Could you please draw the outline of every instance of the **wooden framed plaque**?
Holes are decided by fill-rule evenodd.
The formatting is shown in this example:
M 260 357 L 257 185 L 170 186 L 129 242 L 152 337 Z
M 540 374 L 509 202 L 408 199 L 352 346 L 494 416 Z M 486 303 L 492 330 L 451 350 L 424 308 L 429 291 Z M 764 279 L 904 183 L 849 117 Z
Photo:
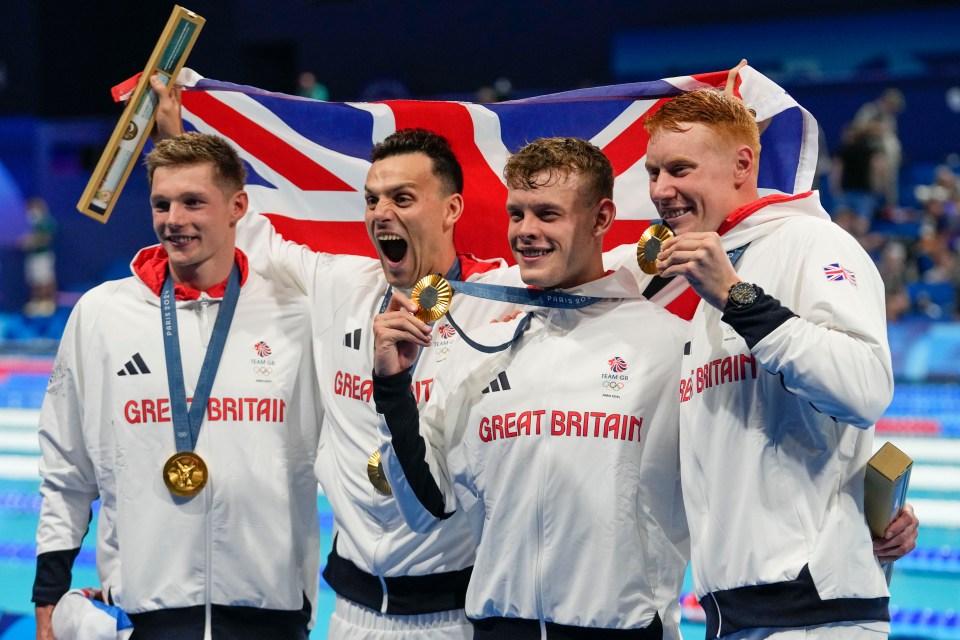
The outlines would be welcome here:
M 874 538 L 882 537 L 887 527 L 898 515 L 905 502 L 912 468 L 912 459 L 891 443 L 887 441 L 868 462 L 865 472 L 864 510 L 867 523 Z M 893 561 L 880 563 L 889 586 L 892 577 Z
M 147 136 L 153 127 L 158 99 L 149 84 L 149 78 L 157 73 L 165 85 L 174 82 L 185 62 L 205 21 L 202 17 L 178 5 L 174 9 L 151 55 L 132 95 L 77 205 L 80 212 L 104 223 L 108 220 L 119 195 L 140 155 Z

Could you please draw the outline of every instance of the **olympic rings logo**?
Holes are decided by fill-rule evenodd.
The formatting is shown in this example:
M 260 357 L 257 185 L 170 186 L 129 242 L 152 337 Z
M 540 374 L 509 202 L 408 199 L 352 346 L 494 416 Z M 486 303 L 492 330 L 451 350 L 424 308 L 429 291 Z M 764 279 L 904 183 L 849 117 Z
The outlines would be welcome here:
M 263 376 L 268 376 L 272 374 L 273 370 L 271 367 L 262 366 L 260 367 L 254 367 L 253 371 L 255 374 Z
M 444 346 L 443 347 L 439 347 L 434 349 L 434 353 L 435 353 L 439 355 L 447 355 L 450 351 L 448 347 Z
M 617 391 L 622 390 L 626 384 L 618 381 L 608 380 L 602 381 L 602 388 L 606 390 Z

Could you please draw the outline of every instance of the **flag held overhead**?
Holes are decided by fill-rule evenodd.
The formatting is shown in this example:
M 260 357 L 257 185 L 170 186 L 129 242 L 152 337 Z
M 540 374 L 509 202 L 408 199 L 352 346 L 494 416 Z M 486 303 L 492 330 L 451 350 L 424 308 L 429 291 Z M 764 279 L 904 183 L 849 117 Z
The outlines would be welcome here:
M 606 248 L 628 243 L 635 244 L 652 219 L 659 217 L 649 198 L 649 183 L 644 161 L 648 141 L 642 119 L 679 93 L 700 88 L 725 88 L 730 71 L 723 71 L 644 82 L 591 88 L 491 104 L 439 101 L 390 100 L 377 103 L 331 103 L 207 79 L 191 73 L 182 94 L 185 126 L 230 139 L 247 165 L 251 212 L 266 215 L 281 235 L 319 251 L 372 256 L 373 250 L 364 225 L 364 189 L 372 146 L 400 128 L 426 128 L 446 137 L 464 169 L 464 214 L 457 223 L 456 242 L 458 252 L 512 260 L 506 239 L 506 188 L 501 173 L 508 156 L 530 141 L 543 136 L 569 136 L 587 139 L 601 148 L 610 159 L 615 171 L 614 199 L 617 204 L 617 221 L 605 240 Z M 817 159 L 817 122 L 780 87 L 748 65 L 741 69 L 734 88 L 763 124 L 759 184 L 762 195 L 775 192 L 791 194 L 810 190 Z

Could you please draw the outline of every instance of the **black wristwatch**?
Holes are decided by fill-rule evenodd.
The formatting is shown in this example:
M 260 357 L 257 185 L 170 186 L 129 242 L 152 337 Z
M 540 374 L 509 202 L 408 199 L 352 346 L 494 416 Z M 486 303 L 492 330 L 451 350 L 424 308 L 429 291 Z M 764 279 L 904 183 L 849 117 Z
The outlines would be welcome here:
M 744 282 L 737 282 L 728 290 L 728 305 L 738 308 L 746 307 L 754 303 L 758 296 L 756 285 Z

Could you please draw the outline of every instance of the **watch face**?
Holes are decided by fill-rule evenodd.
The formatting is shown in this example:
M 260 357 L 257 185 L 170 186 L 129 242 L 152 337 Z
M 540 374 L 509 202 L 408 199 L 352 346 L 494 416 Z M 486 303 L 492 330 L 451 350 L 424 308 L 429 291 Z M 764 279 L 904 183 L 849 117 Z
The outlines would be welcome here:
M 745 306 L 753 303 L 756 299 L 757 295 L 755 286 L 749 283 L 740 282 L 732 286 L 728 295 L 729 299 L 737 306 Z

